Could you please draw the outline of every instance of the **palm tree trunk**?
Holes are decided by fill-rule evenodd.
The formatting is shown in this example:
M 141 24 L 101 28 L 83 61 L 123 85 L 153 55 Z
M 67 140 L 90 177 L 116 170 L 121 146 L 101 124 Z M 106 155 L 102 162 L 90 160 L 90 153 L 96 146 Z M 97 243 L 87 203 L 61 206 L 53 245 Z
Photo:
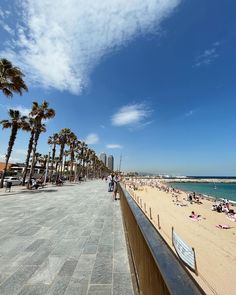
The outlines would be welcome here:
M 5 166 L 3 171 L 1 179 L 0 188 L 3 188 L 4 178 L 6 174 L 8 163 L 11 155 L 12 149 L 13 148 L 17 133 L 18 129 L 17 126 L 12 126 L 11 136 L 10 137 L 8 145 L 8 150 L 7 150 Z
M 38 140 L 41 132 L 37 131 L 36 132 L 34 138 L 33 154 L 32 157 L 31 170 L 30 168 L 29 180 L 27 184 L 27 187 L 29 190 L 30 186 L 31 179 L 34 173 L 34 171 L 36 160 L 36 155 L 35 155 L 36 153 Z
M 50 169 L 51 170 L 50 173 L 49 180 L 50 182 L 53 174 L 55 157 L 56 151 L 56 143 L 54 143 L 52 151 L 52 159 Z
M 29 164 L 30 156 L 32 151 L 34 136 L 35 133 L 33 129 L 31 132 L 31 135 L 28 146 L 28 150 L 25 164 L 25 169 L 23 175 L 22 185 L 24 186 L 25 185 L 26 175 L 27 177 L 27 172 Z
M 60 174 L 60 170 L 62 175 L 63 160 L 63 156 L 65 144 L 62 143 L 60 149 L 59 160 L 58 171 L 58 175 Z

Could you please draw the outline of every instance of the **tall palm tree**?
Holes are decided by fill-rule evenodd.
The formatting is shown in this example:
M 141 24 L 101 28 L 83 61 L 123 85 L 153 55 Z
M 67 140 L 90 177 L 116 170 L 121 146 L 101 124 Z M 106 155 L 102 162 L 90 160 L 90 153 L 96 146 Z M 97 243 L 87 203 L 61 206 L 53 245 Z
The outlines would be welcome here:
M 32 117 L 28 119 L 28 126 L 27 131 L 30 131 L 30 138 L 29 140 L 27 154 L 25 162 L 25 168 L 23 174 L 22 180 L 22 184 L 24 187 L 28 169 L 30 160 L 30 156 L 32 152 L 34 139 L 35 133 L 35 124 L 34 117 L 33 119 Z M 42 124 L 41 127 L 41 132 L 45 132 L 46 130 L 45 124 Z
M 41 133 L 42 131 L 42 124 L 43 120 L 50 119 L 54 117 L 55 116 L 55 112 L 54 109 L 47 107 L 49 106 L 48 102 L 44 101 L 43 101 L 41 105 L 37 102 L 33 102 L 32 110 L 30 114 L 30 116 L 34 118 L 35 124 L 35 132 L 33 145 L 32 154 L 32 163 L 29 176 L 29 180 L 32 178 L 34 172 L 35 162 L 35 156 L 37 148 L 38 141 Z M 30 181 L 28 181 L 27 187 L 29 188 L 30 186 Z
M 67 161 L 67 157 L 70 155 L 70 151 L 68 150 L 64 150 L 63 156 L 64 155 L 63 167 L 62 171 L 64 175 L 66 171 L 67 173 L 68 171 L 69 161 Z
M 72 177 L 73 172 L 75 156 L 75 149 L 77 148 L 78 142 L 77 136 L 72 132 L 71 133 L 68 138 L 68 142 L 70 155 L 70 182 Z
M 23 90 L 27 91 L 28 89 L 23 79 L 24 75 L 21 70 L 17 67 L 14 67 L 11 62 L 6 59 L 2 58 L 4 59 L 0 59 L 0 89 L 4 94 L 6 96 L 11 98 L 13 96 L 13 92 L 15 92 L 21 95 Z
M 52 145 L 52 157 L 50 170 L 51 170 L 49 178 L 51 180 L 53 174 L 54 166 L 55 159 L 56 153 L 56 146 L 58 143 L 58 137 L 59 139 L 58 133 L 54 133 L 51 137 L 50 135 L 48 139 L 48 144 L 51 145 Z
M 10 119 L 8 120 L 4 120 L 0 121 L 0 123 L 3 127 L 3 129 L 7 128 L 11 128 L 11 133 L 8 145 L 8 149 L 7 149 L 5 166 L 2 174 L 0 186 L 2 189 L 3 185 L 4 179 L 8 165 L 12 150 L 14 145 L 18 130 L 21 129 L 23 129 L 24 130 L 26 126 L 26 116 L 21 116 L 20 112 L 18 110 L 14 110 L 10 109 L 8 113 L 9 113 Z
M 60 145 L 59 162 L 60 165 L 59 168 L 60 171 L 58 171 L 62 176 L 63 167 L 62 163 L 63 161 L 63 157 L 66 144 L 67 146 L 69 135 L 71 134 L 71 130 L 68 128 L 64 128 L 59 132 L 58 137 L 58 144 Z
M 87 145 L 84 141 L 78 143 L 78 146 L 76 150 L 77 156 L 78 161 L 79 159 L 79 165 L 78 176 L 81 177 L 79 176 L 84 176 L 85 165 L 87 150 L 88 146 Z

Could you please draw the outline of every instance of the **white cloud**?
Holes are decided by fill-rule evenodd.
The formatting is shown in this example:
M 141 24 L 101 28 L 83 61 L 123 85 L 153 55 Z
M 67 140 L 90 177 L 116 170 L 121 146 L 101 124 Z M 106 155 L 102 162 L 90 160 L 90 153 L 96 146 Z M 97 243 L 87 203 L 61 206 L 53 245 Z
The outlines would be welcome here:
M 7 32 L 12 35 L 14 35 L 14 30 L 12 28 L 11 29 L 9 25 L 4 22 L 5 21 L 0 20 L 0 26 Z
M 194 66 L 197 67 L 203 66 L 204 65 L 208 65 L 212 63 L 213 61 L 219 57 L 219 54 L 217 49 L 221 44 L 221 42 L 217 41 L 218 42 L 214 42 L 210 48 L 206 49 L 203 53 L 196 57 Z
M 28 116 L 31 111 L 31 109 L 23 106 L 22 105 L 14 106 L 10 106 L 6 104 L 0 104 L 0 106 L 3 110 L 8 111 L 9 109 L 18 110 L 20 111 L 21 115 L 26 116 Z
M 122 145 L 118 144 L 108 144 L 107 143 L 106 148 L 111 149 L 121 149 L 124 147 Z
M 25 149 L 17 149 L 13 151 L 15 152 L 14 153 L 18 155 L 21 155 L 26 156 L 27 154 L 27 150 Z
M 4 11 L 0 6 L 0 18 L 3 18 L 1 19 L 6 18 L 11 14 L 9 10 L 4 9 Z
M 17 157 L 15 157 L 12 155 L 9 160 L 9 163 L 22 162 L 22 159 Z M 6 156 L 4 155 L 0 155 L 0 161 L 5 162 L 6 160 Z
M 99 138 L 97 134 L 93 133 L 92 133 L 88 135 L 85 140 L 86 144 L 96 144 L 99 140 Z
M 31 111 L 31 109 L 29 108 L 27 108 L 21 105 L 16 106 L 8 107 L 9 110 L 10 108 L 16 110 L 20 111 L 21 115 L 26 116 L 28 116 Z
M 143 125 L 146 118 L 149 117 L 151 112 L 145 104 L 134 104 L 132 105 L 128 105 L 123 107 L 118 110 L 118 112 L 113 115 L 111 119 L 112 121 L 112 125 L 117 126 L 132 125 L 136 124 Z
M 105 0 L 101 1 L 87 0 L 61 0 L 59 6 L 57 1 L 39 0 L 41 1 L 29 0 L 19 1 L 19 18 L 21 22 L 16 24 L 16 39 L 11 41 L 5 51 L 0 54 L 10 59 L 24 70 L 28 78 L 46 88 L 55 88 L 61 90 L 68 90 L 74 93 L 80 93 L 87 86 L 90 74 L 93 69 L 101 60 L 105 56 L 114 50 L 121 48 L 137 36 L 141 34 L 160 31 L 160 25 L 163 20 L 171 14 L 182 0 Z

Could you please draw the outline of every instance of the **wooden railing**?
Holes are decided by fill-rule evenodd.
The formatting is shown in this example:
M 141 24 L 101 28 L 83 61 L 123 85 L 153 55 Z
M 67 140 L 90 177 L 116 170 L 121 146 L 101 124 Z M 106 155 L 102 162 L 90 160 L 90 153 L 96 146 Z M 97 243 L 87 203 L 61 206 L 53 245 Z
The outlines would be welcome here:
M 121 183 L 119 186 L 119 192 L 124 223 L 129 246 L 138 289 L 141 295 L 167 295 L 171 294 L 180 295 L 189 295 L 206 294 L 186 270 L 173 252 L 139 207 L 126 190 Z

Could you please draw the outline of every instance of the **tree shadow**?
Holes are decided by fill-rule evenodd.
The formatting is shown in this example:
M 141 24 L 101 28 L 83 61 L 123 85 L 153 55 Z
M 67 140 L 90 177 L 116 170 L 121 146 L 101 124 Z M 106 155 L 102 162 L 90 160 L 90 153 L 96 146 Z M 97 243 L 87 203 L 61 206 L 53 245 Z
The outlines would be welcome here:
M 2 196 L 12 196 L 17 195 L 28 194 L 26 195 L 31 194 L 36 194 L 45 192 L 48 193 L 56 192 L 59 190 L 55 189 L 39 189 L 35 190 L 35 189 L 33 190 L 24 190 L 18 191 L 6 192 L 2 194 L 0 194 L 0 198 Z
M 56 192 L 59 190 L 55 189 L 36 189 L 32 190 L 27 190 L 19 192 L 18 193 L 18 194 L 22 194 L 27 193 L 27 194 L 31 193 L 34 194 L 46 192 L 50 193 L 51 192 Z

